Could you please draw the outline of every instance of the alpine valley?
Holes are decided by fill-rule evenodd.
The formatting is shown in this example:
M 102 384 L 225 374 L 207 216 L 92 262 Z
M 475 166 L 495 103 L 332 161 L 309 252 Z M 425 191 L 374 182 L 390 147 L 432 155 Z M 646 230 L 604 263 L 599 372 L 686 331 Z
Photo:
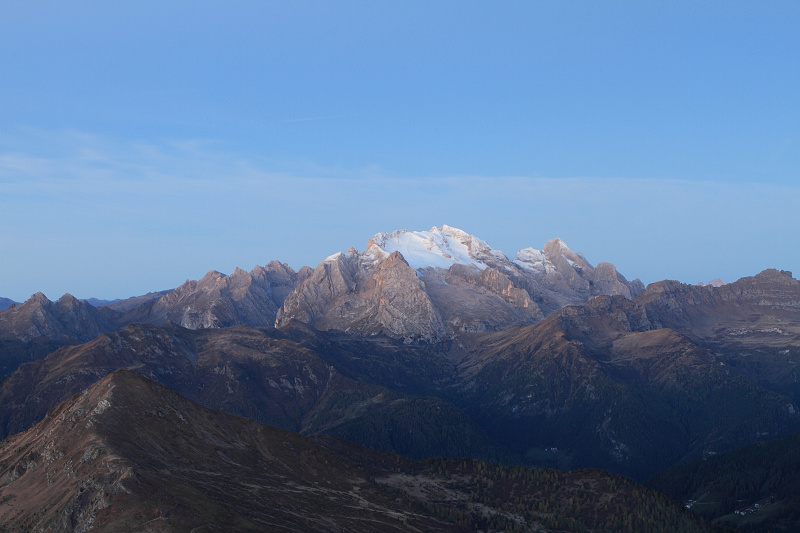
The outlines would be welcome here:
M 278 261 L 225 275 L 215 271 L 178 287 L 118 301 L 78 300 L 67 293 L 54 302 L 39 292 L 21 304 L 4 300 L 0 320 L 0 503 L 0 531 L 661 531 L 800 530 L 800 492 L 796 442 L 800 431 L 800 284 L 790 272 L 770 269 L 728 284 L 719 280 L 705 285 L 629 280 L 608 263 L 593 265 L 558 238 L 509 256 L 459 229 L 446 227 L 375 234 L 362 252 L 352 248 L 297 271 Z

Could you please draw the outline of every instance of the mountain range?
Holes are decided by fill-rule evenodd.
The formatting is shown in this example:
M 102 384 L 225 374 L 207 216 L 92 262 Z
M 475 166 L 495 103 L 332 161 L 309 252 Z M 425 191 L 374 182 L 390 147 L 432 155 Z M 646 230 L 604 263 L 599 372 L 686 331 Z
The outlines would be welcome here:
M 40 293 L 0 313 L 0 338 L 25 341 L 42 338 L 64 342 L 89 341 L 100 332 L 113 331 L 131 323 L 176 324 L 192 329 L 248 324 L 255 327 L 280 326 L 296 318 L 320 330 L 340 330 L 360 334 L 380 334 L 415 342 L 438 342 L 464 332 L 495 331 L 536 322 L 559 308 L 602 294 L 631 297 L 644 288 L 639 280 L 629 282 L 609 263 L 601 263 L 594 267 L 557 238 L 546 243 L 542 251 L 530 248 L 518 251 L 513 261 L 481 240 L 447 225 L 424 232 L 399 231 L 378 234 L 370 239 L 363 254 L 354 249 L 328 257 L 313 270 L 305 266 L 298 271 L 276 261 L 247 272 L 238 268 L 228 276 L 212 270 L 198 281 L 188 281 L 175 289 L 122 300 L 97 308 L 66 294 L 55 305 Z
M 644 287 L 638 280 L 628 281 L 609 263 L 593 265 L 555 238 L 540 250 L 522 249 L 511 259 L 481 240 L 447 225 L 424 232 L 399 231 L 374 235 L 363 253 L 353 249 L 328 256 L 314 269 L 294 270 L 276 260 L 249 272 L 237 269 L 229 276 L 214 271 L 174 289 L 96 306 L 67 295 L 52 303 L 42 293 L 0 312 L 0 366 L 7 375 L 0 383 L 0 436 L 26 435 L 51 418 L 48 413 L 101 381 L 148 379 L 208 408 L 318 439 L 323 434 L 417 460 L 427 457 L 465 457 L 527 467 L 596 468 L 642 480 L 668 468 L 800 431 L 800 390 L 797 363 L 800 352 L 800 283 L 788 272 L 771 269 L 729 284 L 719 281 L 697 286 L 667 280 Z M 119 368 L 143 376 L 120 378 Z M 413 504 L 434 509 L 430 500 Z

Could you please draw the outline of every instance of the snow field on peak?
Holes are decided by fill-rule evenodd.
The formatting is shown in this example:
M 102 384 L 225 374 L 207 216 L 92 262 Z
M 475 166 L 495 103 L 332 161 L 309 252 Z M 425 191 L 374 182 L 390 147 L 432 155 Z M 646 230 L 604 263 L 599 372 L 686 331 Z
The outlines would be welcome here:
M 530 247 L 519 250 L 512 261 L 502 251 L 494 249 L 486 242 L 457 228 L 444 225 L 425 231 L 397 230 L 391 233 L 381 232 L 372 237 L 365 252 L 359 256 L 363 266 L 376 265 L 394 252 L 399 252 L 412 269 L 419 270 L 429 268 L 440 268 L 446 270 L 456 264 L 467 266 L 471 265 L 483 271 L 490 266 L 504 270 L 513 271 L 517 269 L 540 275 L 551 274 L 557 270 L 552 259 L 545 250 L 559 254 L 573 269 L 581 270 L 583 261 L 592 268 L 582 255 L 574 252 L 560 239 L 554 239 L 546 244 L 544 251 Z M 326 258 L 325 262 L 336 261 L 340 256 L 352 254 L 352 249 L 346 253 L 338 252 Z
M 548 260 L 543 251 L 530 247 L 519 250 L 516 254 L 513 262 L 519 267 L 528 271 L 538 272 L 546 274 L 554 270 L 552 263 Z
M 340 257 L 344 255 L 341 251 L 339 251 L 327 257 L 322 261 L 325 262 L 331 262 L 335 261 Z
M 445 225 L 441 228 L 433 228 L 428 231 L 396 231 L 390 234 L 380 233 L 373 237 L 372 242 L 378 247 L 388 254 L 397 251 L 401 253 L 411 267 L 417 270 L 430 267 L 448 269 L 455 264 L 473 265 L 482 270 L 488 266 L 473 258 L 470 252 L 470 248 L 466 243 L 472 243 L 481 245 L 492 251 L 493 255 L 497 256 L 497 252 L 491 250 L 487 244 L 460 230 Z

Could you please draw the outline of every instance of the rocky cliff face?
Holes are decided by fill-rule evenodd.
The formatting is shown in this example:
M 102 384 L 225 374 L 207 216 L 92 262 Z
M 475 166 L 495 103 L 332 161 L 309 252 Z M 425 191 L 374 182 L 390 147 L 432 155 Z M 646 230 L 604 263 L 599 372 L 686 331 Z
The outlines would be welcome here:
M 376 258 L 372 253 L 359 254 L 353 249 L 344 254 L 337 254 L 318 265 L 311 276 L 289 295 L 277 315 L 276 325 L 283 326 L 293 320 L 299 320 L 324 330 L 334 329 L 363 334 L 384 334 L 394 337 L 417 341 L 432 341 L 440 339 L 444 330 L 441 318 L 425 290 L 425 286 L 399 252 Z
M 175 323 L 190 329 L 221 327 L 244 324 L 260 327 L 270 326 L 274 324 L 278 308 L 298 281 L 302 281 L 311 270 L 306 268 L 297 273 L 287 265 L 273 261 L 264 267 L 256 266 L 250 273 L 238 268 L 229 276 L 211 270 L 199 281 L 187 281 L 179 287 L 158 299 L 133 309 L 125 315 L 125 322 L 142 322 L 158 324 Z
M 433 342 L 466 332 L 494 331 L 533 323 L 566 304 L 579 303 L 599 294 L 620 295 L 631 298 L 644 287 L 639 281 L 629 282 L 608 262 L 592 267 L 583 256 L 572 251 L 559 239 L 550 240 L 541 251 L 529 248 L 519 251 L 513 261 L 478 238 L 452 227 L 443 226 L 424 232 L 399 231 L 378 234 L 371 238 L 363 254 L 352 248 L 345 254 L 335 254 L 320 264 L 311 276 L 290 294 L 277 314 L 276 326 L 281 326 L 293 318 L 306 322 L 320 329 L 339 329 L 362 334 L 382 333 L 407 340 Z
M 186 282 L 176 289 L 133 298 L 98 308 L 67 294 L 54 303 L 40 293 L 35 294 L 25 303 L 0 311 L 0 339 L 13 339 L 25 342 L 40 338 L 61 342 L 87 342 L 103 332 L 110 332 L 131 323 L 151 323 L 160 325 L 174 323 L 190 329 L 221 327 L 244 324 L 260 327 L 273 326 L 278 309 L 295 286 L 311 275 L 311 269 L 305 267 L 296 272 L 287 265 L 274 261 L 264 267 L 256 266 L 250 273 L 238 268 L 229 276 L 212 270 L 199 280 Z

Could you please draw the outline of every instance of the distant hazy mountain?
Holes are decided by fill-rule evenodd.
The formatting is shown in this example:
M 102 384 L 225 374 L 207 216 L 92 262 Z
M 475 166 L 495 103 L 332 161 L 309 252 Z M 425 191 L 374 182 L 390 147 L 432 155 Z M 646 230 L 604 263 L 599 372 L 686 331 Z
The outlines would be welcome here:
M 120 301 L 119 299 L 113 300 L 109 300 L 94 298 L 88 298 L 84 300 L 84 301 L 95 307 L 107 306 L 108 305 Z
M 420 531 L 614 531 L 618 530 L 708 532 L 711 527 L 659 494 L 626 480 L 596 471 L 578 471 L 567 474 L 505 467 L 465 460 L 436 460 L 418 463 L 358 447 L 336 439 L 321 436 L 313 440 L 244 419 L 208 410 L 139 375 L 119 370 L 55 408 L 37 427 L 0 442 L 0 527 L 5 531 L 200 531 L 361 531 L 365 532 Z
M 15 305 L 18 303 L 13 300 L 7 298 L 1 297 L 0 298 L 0 311 L 4 310 L 11 306 L 11 305 Z
M 50 301 L 45 295 L 39 292 L 23 303 L 0 312 L 0 339 L 13 339 L 25 341 L 41 338 L 62 342 L 84 342 L 92 339 L 102 332 L 114 330 L 117 325 L 112 316 L 69 294 L 65 294 L 55 302 Z
M 725 285 L 726 283 L 725 281 L 719 278 L 717 278 L 707 283 L 703 282 L 698 283 L 697 285 L 700 286 L 708 286 L 719 287 Z
M 620 294 L 630 298 L 643 288 L 640 281 L 628 282 L 610 263 L 601 263 L 596 268 L 557 239 L 547 243 L 543 251 L 527 248 L 517 253 L 513 261 L 478 238 L 452 227 L 444 226 L 425 232 L 399 231 L 374 235 L 363 254 L 352 248 L 347 252 L 334 254 L 318 265 L 314 272 L 289 295 L 278 313 L 276 326 L 293 319 L 303 321 L 319 329 L 335 329 L 362 334 L 383 334 L 412 341 L 436 342 L 464 332 L 493 331 L 536 322 L 553 311 L 571 303 L 578 303 L 598 294 Z
M 137 296 L 124 299 L 119 299 L 110 301 L 93 299 L 87 300 L 91 305 L 106 307 L 106 308 L 121 312 L 127 311 L 150 301 L 155 300 L 173 291 L 172 289 L 154 292 L 150 292 L 144 295 Z

